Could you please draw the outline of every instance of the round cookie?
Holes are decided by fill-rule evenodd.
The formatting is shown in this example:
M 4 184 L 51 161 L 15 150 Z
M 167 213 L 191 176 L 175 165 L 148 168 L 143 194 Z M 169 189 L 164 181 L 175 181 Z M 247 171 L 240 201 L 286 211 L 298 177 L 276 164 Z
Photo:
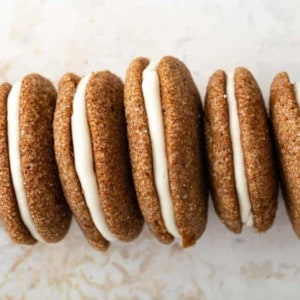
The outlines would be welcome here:
M 36 241 L 29 232 L 21 218 L 12 182 L 10 172 L 8 149 L 7 130 L 7 101 L 8 95 L 11 89 L 11 84 L 5 83 L 0 86 L 0 167 L 0 191 L 1 189 L 0 198 L 0 217 L 3 225 L 6 230 L 13 241 L 17 243 L 24 244 L 34 244 Z
M 125 85 L 125 108 L 132 170 L 139 203 L 143 216 L 151 231 L 159 241 L 166 244 L 172 242 L 174 237 L 181 238 L 184 248 L 193 245 L 204 231 L 207 220 L 207 193 L 205 181 L 203 153 L 202 118 L 202 110 L 200 97 L 191 75 L 183 63 L 174 57 L 163 57 L 158 64 L 149 63 L 147 58 L 138 58 L 132 61 L 127 71 Z
M 243 224 L 254 227 L 256 231 L 261 232 L 271 227 L 276 213 L 278 190 L 267 115 L 260 89 L 251 73 L 247 69 L 239 67 L 234 72 L 227 74 L 221 70 L 216 71 L 210 78 L 207 88 L 205 103 L 205 128 L 206 148 L 210 182 L 213 200 L 216 211 L 222 222 L 231 230 L 236 233 L 241 232 Z
M 71 219 L 71 213 L 65 201 L 59 180 L 53 146 L 53 130 L 52 126 L 56 100 L 56 92 L 51 82 L 38 74 L 30 74 L 11 87 L 7 84 L 1 85 L 0 90 L 0 121 L 1 146 L 0 163 L 1 177 L 0 184 L 0 203 L 0 216 L 4 226 L 13 241 L 24 244 L 33 244 L 38 240 L 51 243 L 60 241 L 67 233 Z
M 300 237 L 300 111 L 299 107 L 300 103 L 300 87 L 299 83 L 292 85 L 286 72 L 280 72 L 274 79 L 271 86 L 270 105 L 270 110 L 273 132 L 275 138 L 276 150 L 279 159 L 281 184 L 287 208 L 294 230 L 298 237 Z
M 82 78 L 70 73 L 64 75 L 59 83 L 58 98 L 54 121 L 55 152 L 64 193 L 71 209 L 80 227 L 90 244 L 97 249 L 104 250 L 109 246 L 109 242 L 118 239 L 127 242 L 137 237 L 143 228 L 143 220 L 139 210 L 133 185 L 129 160 L 123 99 L 123 85 L 120 79 L 108 71 L 92 73 Z M 89 183 L 85 180 L 90 178 Z

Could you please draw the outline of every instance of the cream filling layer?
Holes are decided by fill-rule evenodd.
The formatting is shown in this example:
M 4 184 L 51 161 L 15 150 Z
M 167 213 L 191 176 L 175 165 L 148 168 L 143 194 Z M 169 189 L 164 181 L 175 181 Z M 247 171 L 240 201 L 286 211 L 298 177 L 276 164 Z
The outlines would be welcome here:
M 164 223 L 169 233 L 176 238 L 181 236 L 180 235 L 175 219 L 173 203 L 171 195 L 169 183 L 168 168 L 164 131 L 164 127 L 162 110 L 159 79 L 157 71 L 157 64 L 151 62 L 143 71 L 142 89 L 148 122 L 149 131 L 152 149 L 153 163 L 154 180 L 159 199 L 161 212 Z
M 298 104 L 299 107 L 300 105 L 300 83 L 294 83 L 293 86 L 296 98 L 296 100 Z
M 229 117 L 230 132 L 232 143 L 233 156 L 234 168 L 235 182 L 238 198 L 242 223 L 248 226 L 253 226 L 253 217 L 251 209 L 251 205 L 246 174 L 243 152 L 241 138 L 241 133 L 238 112 L 237 101 L 235 96 L 234 77 L 234 72 L 230 72 L 227 77 L 227 87 L 226 85 L 228 103 Z
M 86 89 L 91 75 L 91 73 L 81 79 L 78 85 L 74 96 L 73 105 L 73 112 L 71 120 L 71 128 L 73 144 L 75 168 L 84 194 L 85 200 L 93 221 L 96 227 L 106 240 L 111 241 L 116 239 L 108 226 L 101 203 L 96 176 L 94 168 L 94 162 L 91 136 L 87 116 L 85 96 Z
M 19 146 L 20 134 L 19 119 L 20 101 L 21 85 L 22 85 L 21 81 L 13 85 L 8 97 L 7 104 L 7 122 L 8 138 L 9 160 L 10 167 L 13 185 L 20 214 L 22 220 L 29 231 L 34 238 L 39 241 L 44 241 L 40 235 L 37 230 L 30 212 L 29 206 L 27 201 L 23 175 L 22 172 L 20 150 Z

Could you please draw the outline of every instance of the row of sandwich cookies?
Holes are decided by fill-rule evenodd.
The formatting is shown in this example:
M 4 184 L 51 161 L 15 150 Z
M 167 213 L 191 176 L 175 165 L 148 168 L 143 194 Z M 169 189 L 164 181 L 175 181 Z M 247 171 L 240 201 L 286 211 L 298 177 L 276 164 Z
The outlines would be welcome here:
M 82 78 L 70 73 L 64 75 L 59 84 L 58 95 L 50 81 L 36 74 L 26 76 L 22 81 L 14 85 L 2 84 L 0 88 L 0 180 L 1 196 L 0 217 L 11 238 L 17 243 L 32 244 L 37 241 L 56 242 L 64 238 L 69 226 L 72 212 L 89 243 L 99 250 L 104 250 L 116 239 L 127 242 L 137 237 L 142 229 L 144 219 L 153 234 L 163 243 L 169 243 L 176 239 L 181 240 L 184 247 L 192 246 L 204 231 L 207 220 L 207 190 L 210 185 L 216 211 L 222 221 L 228 228 L 237 233 L 241 231 L 243 225 L 253 226 L 259 232 L 267 230 L 273 223 L 277 206 L 277 178 L 273 154 L 271 133 L 273 133 L 280 165 L 282 186 L 289 213 L 296 233 L 300 235 L 299 196 L 300 133 L 299 108 L 299 86 L 291 84 L 286 73 L 281 73 L 275 77 L 271 90 L 271 109 L 272 131 L 259 87 L 251 73 L 243 68 L 238 68 L 232 73 L 217 71 L 210 78 L 205 99 L 204 114 L 199 94 L 189 71 L 181 61 L 172 57 L 164 57 L 157 64 L 145 58 L 136 58 L 130 65 L 126 74 L 125 87 L 119 78 L 108 71 L 94 72 Z M 206 168 L 209 175 L 207 181 Z

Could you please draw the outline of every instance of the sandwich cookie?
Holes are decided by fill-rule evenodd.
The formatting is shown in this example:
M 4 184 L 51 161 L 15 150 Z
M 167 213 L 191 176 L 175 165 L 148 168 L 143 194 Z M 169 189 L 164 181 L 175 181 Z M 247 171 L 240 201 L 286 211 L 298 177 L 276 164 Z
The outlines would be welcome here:
M 259 232 L 265 231 L 272 226 L 277 207 L 277 197 L 278 191 L 267 115 L 260 89 L 251 73 L 246 68 L 236 68 L 234 72 L 228 74 L 220 70 L 215 72 L 210 78 L 207 89 L 205 103 L 205 131 L 207 155 L 210 183 L 215 209 L 222 222 L 231 230 L 236 233 L 241 232 L 243 225 L 252 226 Z
M 32 74 L 27 76 L 21 81 L 11 86 L 5 83 L 0 86 L 0 204 L 0 217 L 5 228 L 13 241 L 23 244 L 32 244 L 38 241 L 51 242 L 58 242 L 66 235 L 71 221 L 71 213 L 63 195 L 58 175 L 53 146 L 53 119 L 56 102 L 56 93 L 55 89 L 50 81 L 37 74 Z
M 280 175 L 283 194 L 287 208 L 295 232 L 300 238 L 300 107 L 300 84 L 298 83 L 293 84 L 291 83 L 287 73 L 282 72 L 275 77 L 271 86 L 270 107 L 270 111 L 273 131 L 280 168 Z
M 109 246 L 109 242 L 117 239 L 127 242 L 137 237 L 142 230 L 143 222 L 136 199 L 132 178 L 129 159 L 123 98 L 123 84 L 119 78 L 107 71 L 94 72 L 82 78 L 70 73 L 64 75 L 59 83 L 58 98 L 54 121 L 55 152 L 64 193 L 71 209 L 79 225 L 90 244 L 97 249 L 104 250 Z
M 203 155 L 202 116 L 202 110 L 200 97 L 190 73 L 183 63 L 174 57 L 163 57 L 159 63 L 151 62 L 145 58 L 136 58 L 130 65 L 127 71 L 125 85 L 125 108 L 132 170 L 139 203 L 143 216 L 153 234 L 163 243 L 170 243 L 175 238 L 180 238 L 184 247 L 192 246 L 201 235 L 205 228 L 207 220 L 207 194 L 205 180 Z

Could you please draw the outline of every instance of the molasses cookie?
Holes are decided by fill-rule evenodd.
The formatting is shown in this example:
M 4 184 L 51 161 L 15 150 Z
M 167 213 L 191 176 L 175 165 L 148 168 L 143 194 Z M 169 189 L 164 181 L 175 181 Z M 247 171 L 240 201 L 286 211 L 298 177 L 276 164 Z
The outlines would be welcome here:
M 204 172 L 202 123 L 203 117 L 200 97 L 190 73 L 184 64 L 176 58 L 170 57 L 163 57 L 158 63 L 152 62 L 145 58 L 136 58 L 130 65 L 127 71 L 125 85 L 125 106 L 132 170 L 139 203 L 144 218 L 153 234 L 163 243 L 170 243 L 175 238 L 181 238 L 184 248 L 193 245 L 204 231 L 207 220 L 207 195 Z
M 5 228 L 14 242 L 25 244 L 32 244 L 37 241 L 56 242 L 62 239 L 68 231 L 71 218 L 71 213 L 63 195 L 58 175 L 53 146 L 53 119 L 56 102 L 56 93 L 55 89 L 50 81 L 37 74 L 32 74 L 27 76 L 21 81 L 11 86 L 5 83 L 0 86 L 0 201 L 0 217 Z
M 55 152 L 64 193 L 71 209 L 79 225 L 90 244 L 101 251 L 107 249 L 109 242 L 117 239 L 127 242 L 137 237 L 142 230 L 143 222 L 136 199 L 129 160 L 123 98 L 123 84 L 119 78 L 107 71 L 94 72 L 82 78 L 70 73 L 64 75 L 59 83 L 58 98 L 54 121 Z
M 211 77 L 208 84 L 205 102 L 205 130 L 207 157 L 212 196 L 217 214 L 225 225 L 236 234 L 242 231 L 242 225 L 253 226 L 257 232 L 263 232 L 272 226 L 277 207 L 277 197 L 278 191 L 267 115 L 261 92 L 252 74 L 246 68 L 237 68 L 234 72 L 227 74 L 221 70 L 215 72 Z
M 299 107 L 300 103 L 300 83 L 291 84 L 287 73 L 282 72 L 275 77 L 271 86 L 270 107 L 271 118 L 277 153 L 279 159 L 281 183 L 284 197 L 286 202 L 287 209 L 294 229 L 299 238 L 300 236 L 300 111 Z

